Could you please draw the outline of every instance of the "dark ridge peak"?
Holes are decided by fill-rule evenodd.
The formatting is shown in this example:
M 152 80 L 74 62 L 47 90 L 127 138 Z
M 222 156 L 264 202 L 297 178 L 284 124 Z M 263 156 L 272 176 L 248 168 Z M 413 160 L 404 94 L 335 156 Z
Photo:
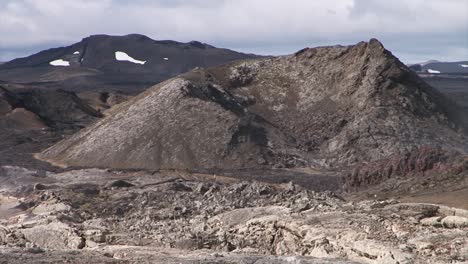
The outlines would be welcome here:
M 383 43 L 376 38 L 371 38 L 368 43 L 370 44 L 368 45 L 372 45 L 377 47 L 384 48 L 384 47 Z
M 377 53 L 381 53 L 386 55 L 390 55 L 393 57 L 394 57 L 392 53 L 386 49 L 385 48 L 383 44 L 378 40 L 376 38 L 372 38 L 367 44 L 368 48 L 373 51 Z

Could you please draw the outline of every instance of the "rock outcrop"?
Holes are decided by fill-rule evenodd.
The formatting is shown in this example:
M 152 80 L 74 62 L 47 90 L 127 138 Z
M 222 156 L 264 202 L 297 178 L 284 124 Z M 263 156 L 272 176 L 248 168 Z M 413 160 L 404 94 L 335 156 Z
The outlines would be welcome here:
M 106 118 L 90 127 L 46 150 L 38 157 L 62 165 L 96 167 L 163 169 L 226 169 L 288 167 L 337 167 L 384 159 L 410 150 L 428 145 L 465 154 L 467 148 L 463 133 L 466 128 L 465 119 L 457 106 L 426 84 L 388 51 L 376 39 L 351 46 L 340 46 L 305 49 L 289 56 L 242 61 L 209 69 L 197 69 L 155 86 L 131 100 L 112 110 Z

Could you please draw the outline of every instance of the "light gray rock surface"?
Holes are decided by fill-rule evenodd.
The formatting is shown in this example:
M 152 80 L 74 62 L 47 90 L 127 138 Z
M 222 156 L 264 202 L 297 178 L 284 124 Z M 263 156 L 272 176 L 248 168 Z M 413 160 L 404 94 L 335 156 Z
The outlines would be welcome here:
M 348 202 L 332 192 L 314 192 L 293 184 L 268 184 L 257 182 L 244 182 L 220 177 L 214 180 L 213 175 L 193 174 L 172 171 L 155 173 L 140 171 L 78 170 L 55 174 L 49 173 L 46 179 L 55 182 L 38 189 L 17 193 L 23 211 L 0 220 L 0 257 L 14 263 L 59 262 L 65 258 L 74 263 L 139 263 L 143 262 L 182 263 L 353 263 L 454 263 L 468 261 L 468 229 L 464 215 L 468 211 L 433 204 L 403 203 L 393 200 Z M 117 187 L 112 185 L 118 179 L 132 184 Z M 80 183 L 73 181 L 78 175 L 86 180 Z M 35 185 L 33 181 L 25 185 Z

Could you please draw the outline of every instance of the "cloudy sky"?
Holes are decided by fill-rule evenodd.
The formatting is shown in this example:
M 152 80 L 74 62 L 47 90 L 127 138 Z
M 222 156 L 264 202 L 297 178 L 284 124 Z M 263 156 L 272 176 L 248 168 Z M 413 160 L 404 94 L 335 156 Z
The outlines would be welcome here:
M 79 41 L 84 37 L 94 34 L 122 35 L 132 33 L 144 34 L 154 39 L 170 39 L 184 42 L 194 40 L 246 52 L 275 55 L 292 53 L 304 47 L 340 44 L 351 44 L 374 37 L 380 39 L 384 45 L 405 62 L 410 63 L 434 59 L 446 61 L 468 60 L 468 0 L 0 0 L 0 61 L 29 55 L 46 48 L 68 45 Z

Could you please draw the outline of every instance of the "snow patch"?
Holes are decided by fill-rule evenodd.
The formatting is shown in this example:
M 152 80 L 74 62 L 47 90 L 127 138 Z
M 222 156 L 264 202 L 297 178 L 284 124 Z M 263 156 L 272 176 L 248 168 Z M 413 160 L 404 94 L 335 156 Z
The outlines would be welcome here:
M 70 63 L 67 61 L 60 59 L 59 60 L 55 60 L 50 62 L 49 64 L 53 66 L 70 66 Z
M 115 55 L 116 60 L 121 61 L 128 61 L 136 64 L 140 64 L 142 65 L 146 63 L 146 61 L 143 61 L 137 60 L 131 57 L 126 53 L 121 51 L 117 51 L 116 50 Z
M 459 65 L 464 68 L 468 68 L 468 65 L 462 64 Z
M 441 72 L 436 70 L 428 69 L 428 71 L 427 69 L 428 73 L 433 74 L 440 74 Z
M 73 54 L 73 55 L 77 55 L 81 53 L 79 51 L 75 51 Z
M 170 59 L 168 58 L 162 58 L 167 61 L 168 60 Z

